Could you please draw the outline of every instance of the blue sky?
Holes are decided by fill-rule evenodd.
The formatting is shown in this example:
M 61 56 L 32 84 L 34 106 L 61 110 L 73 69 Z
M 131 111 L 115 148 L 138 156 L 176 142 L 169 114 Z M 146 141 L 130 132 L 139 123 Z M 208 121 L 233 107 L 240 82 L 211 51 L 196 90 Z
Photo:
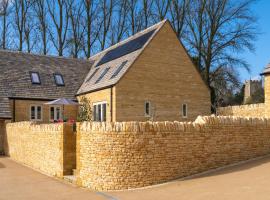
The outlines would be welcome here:
M 269 63 L 270 63 L 270 0 L 260 0 L 252 7 L 253 11 L 258 18 L 259 33 L 260 32 L 261 33 L 258 37 L 257 41 L 255 43 L 255 51 L 254 53 L 248 52 L 243 53 L 241 56 L 250 64 L 251 72 L 249 73 L 244 70 L 245 69 L 239 71 L 240 77 L 242 81 L 246 80 L 247 79 L 258 77 L 258 75 L 262 72 L 264 67 Z

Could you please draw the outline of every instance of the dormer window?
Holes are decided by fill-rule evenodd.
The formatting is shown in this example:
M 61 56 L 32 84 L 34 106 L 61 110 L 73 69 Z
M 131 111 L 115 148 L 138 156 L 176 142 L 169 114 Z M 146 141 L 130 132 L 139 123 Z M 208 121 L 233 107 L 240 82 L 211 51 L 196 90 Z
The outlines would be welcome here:
M 30 72 L 30 75 L 32 84 L 41 84 L 40 77 L 38 72 Z
M 55 82 L 57 86 L 64 86 L 64 82 L 63 77 L 61 74 L 54 74 L 54 76 Z

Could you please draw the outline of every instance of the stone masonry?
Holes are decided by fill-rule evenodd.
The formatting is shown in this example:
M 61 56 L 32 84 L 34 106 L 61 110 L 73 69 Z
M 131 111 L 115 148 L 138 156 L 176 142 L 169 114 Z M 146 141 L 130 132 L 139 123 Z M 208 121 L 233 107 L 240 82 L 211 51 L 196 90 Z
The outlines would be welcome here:
M 14 160 L 24 164 L 30 167 L 41 171 L 49 175 L 53 176 L 62 177 L 67 174 L 71 174 L 72 170 L 76 167 L 76 156 L 75 158 L 76 138 L 72 130 L 72 125 L 60 123 L 61 124 L 36 124 L 33 122 L 19 122 L 15 123 L 10 123 L 6 125 L 6 137 L 5 154 L 9 156 Z
M 270 119 L 264 118 L 215 117 L 198 117 L 195 122 L 141 122 L 91 123 L 86 123 L 78 124 L 77 141 L 77 181 L 78 185 L 91 188 L 97 190 L 113 190 L 133 188 L 147 186 L 160 183 L 205 171 L 270 153 Z
M 253 117 L 263 117 L 267 116 L 266 109 L 266 107 L 264 103 L 259 103 L 261 104 L 253 104 L 247 105 L 233 106 L 221 107 L 217 109 L 217 115 L 222 116 L 234 116 Z

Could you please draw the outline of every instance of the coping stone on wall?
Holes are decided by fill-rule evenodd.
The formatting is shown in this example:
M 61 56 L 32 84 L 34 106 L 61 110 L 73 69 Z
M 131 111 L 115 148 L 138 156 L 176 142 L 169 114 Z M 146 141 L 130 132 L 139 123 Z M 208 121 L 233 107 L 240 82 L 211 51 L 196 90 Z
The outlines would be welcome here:
M 217 126 L 222 125 L 241 125 L 252 126 L 257 125 L 270 126 L 270 118 L 264 118 L 266 117 L 258 118 L 245 117 L 229 116 L 218 116 L 212 115 L 210 116 L 198 116 L 194 122 L 180 122 L 176 121 L 172 122 L 168 121 L 160 122 L 154 122 L 150 121 L 144 122 L 84 122 L 80 123 L 79 127 L 81 131 L 84 131 L 89 133 L 98 132 L 115 132 L 121 134 L 121 132 L 133 132 L 137 133 L 158 132 L 183 132 L 200 131 L 206 126 L 213 125 Z

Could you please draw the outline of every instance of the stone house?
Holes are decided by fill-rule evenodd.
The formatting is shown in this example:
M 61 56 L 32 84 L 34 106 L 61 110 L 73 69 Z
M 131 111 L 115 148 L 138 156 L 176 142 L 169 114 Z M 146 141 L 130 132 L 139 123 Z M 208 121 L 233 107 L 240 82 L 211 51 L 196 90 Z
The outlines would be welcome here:
M 95 121 L 143 121 L 152 120 L 157 121 L 172 120 L 182 121 L 195 119 L 199 115 L 210 115 L 210 94 L 209 89 L 204 82 L 196 68 L 193 64 L 185 49 L 177 37 L 170 23 L 165 20 L 121 42 L 116 44 L 105 50 L 89 58 L 94 64 L 77 93 L 78 98 L 85 97 L 91 101 Z
M 4 51 L 0 50 L 0 65 L 1 69 L 0 78 L 0 119 L 5 120 L 7 119 L 15 122 L 22 121 L 33 121 L 48 122 L 60 119 L 62 119 L 62 114 L 67 118 L 77 119 L 77 108 L 73 106 L 65 106 L 64 112 L 62 110 L 62 106 L 53 106 L 45 105 L 46 102 L 60 98 L 66 98 L 76 100 L 75 95 L 83 81 L 85 74 L 87 74 L 90 69 L 92 64 L 90 61 L 75 59 L 62 58 L 50 56 L 42 56 L 19 52 Z
M 210 115 L 210 92 L 180 41 L 178 39 L 169 22 L 165 20 L 93 56 L 88 60 L 36 55 L 25 53 L 0 50 L 0 65 L 1 69 L 0 78 L 0 119 L 4 120 L 8 119 L 14 121 L 27 121 L 31 120 L 45 122 L 61 119 L 62 107 L 43 105 L 47 102 L 59 98 L 67 98 L 80 101 L 83 96 L 90 100 L 94 121 L 144 121 L 149 120 L 162 121 L 166 120 L 170 121 L 174 120 L 183 121 L 195 119 L 199 115 Z M 78 107 L 64 108 L 64 117 L 76 119 Z

